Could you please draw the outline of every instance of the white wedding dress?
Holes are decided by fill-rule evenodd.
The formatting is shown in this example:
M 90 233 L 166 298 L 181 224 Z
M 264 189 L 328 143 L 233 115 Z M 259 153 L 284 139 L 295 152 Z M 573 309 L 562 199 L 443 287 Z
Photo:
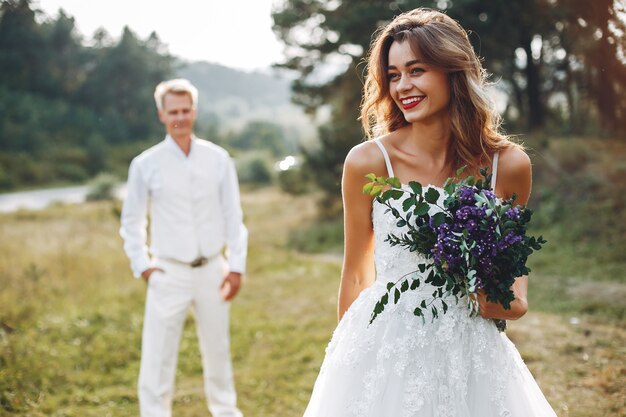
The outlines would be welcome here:
M 447 303 L 451 308 L 433 321 L 427 314 L 425 323 L 412 313 L 422 299 L 429 299 L 434 288 L 424 284 L 417 290 L 404 293 L 396 305 L 391 299 L 384 312 L 369 325 L 369 320 L 376 303 L 386 291 L 386 285 L 415 270 L 418 263 L 424 262 L 423 258 L 398 246 L 392 247 L 384 241 L 388 234 L 400 232 L 395 219 L 385 206 L 375 201 L 372 212 L 375 242 L 376 281 L 372 286 L 362 291 L 342 318 L 331 339 L 304 417 L 557 417 L 512 343 L 505 334 L 498 331 L 493 321 L 477 317 L 469 317 L 466 301 L 462 298 L 457 305 L 452 299 Z M 394 175 L 385 147 L 377 141 L 385 158 L 389 177 Z M 494 168 L 493 183 L 497 174 Z M 493 166 L 497 169 L 497 157 Z

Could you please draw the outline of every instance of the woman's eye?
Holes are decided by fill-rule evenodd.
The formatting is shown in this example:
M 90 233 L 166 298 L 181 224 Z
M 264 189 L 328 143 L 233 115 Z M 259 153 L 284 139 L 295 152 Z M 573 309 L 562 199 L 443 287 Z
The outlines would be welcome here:
M 412 68 L 410 72 L 413 74 L 416 74 L 425 72 L 425 70 L 424 68 L 416 67 L 414 68 Z
M 388 80 L 394 80 L 398 78 L 399 77 L 397 73 L 389 73 L 387 77 L 388 77 Z

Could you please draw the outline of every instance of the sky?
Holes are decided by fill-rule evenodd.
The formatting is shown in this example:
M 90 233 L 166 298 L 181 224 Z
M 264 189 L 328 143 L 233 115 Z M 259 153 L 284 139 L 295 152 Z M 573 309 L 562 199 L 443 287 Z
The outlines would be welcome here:
M 272 63 L 282 61 L 282 45 L 277 39 L 271 29 L 272 24 L 271 15 L 272 4 L 277 0 L 36 0 L 32 3 L 51 17 L 56 18 L 59 8 L 63 8 L 67 14 L 75 18 L 77 28 L 84 37 L 90 38 L 97 29 L 103 26 L 116 40 L 121 34 L 125 24 L 142 39 L 146 39 L 155 30 L 161 41 L 168 46 L 170 53 L 178 57 L 193 61 L 206 61 L 248 71 L 268 68 Z

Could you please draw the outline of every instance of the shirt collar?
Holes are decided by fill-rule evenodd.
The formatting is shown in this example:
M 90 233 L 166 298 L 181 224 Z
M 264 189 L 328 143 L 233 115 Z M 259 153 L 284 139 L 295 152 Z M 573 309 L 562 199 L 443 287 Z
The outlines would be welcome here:
M 180 148 L 176 142 L 171 136 L 172 135 L 167 134 L 164 140 L 166 146 L 171 150 L 178 153 L 179 154 L 184 157 L 187 157 L 192 155 L 194 147 L 194 142 L 195 142 L 197 138 L 193 133 L 191 136 L 190 150 L 189 155 L 185 155 L 181 148 Z

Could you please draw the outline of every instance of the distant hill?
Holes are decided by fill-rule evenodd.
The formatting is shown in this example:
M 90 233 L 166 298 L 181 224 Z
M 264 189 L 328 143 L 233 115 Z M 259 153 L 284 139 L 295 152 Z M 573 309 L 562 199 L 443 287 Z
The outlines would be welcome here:
M 258 72 L 246 72 L 207 62 L 185 63 L 177 72 L 182 77 L 187 78 L 193 82 L 203 94 L 201 98 L 203 104 L 207 104 L 211 101 L 220 101 L 235 97 L 243 99 L 255 105 L 271 105 L 271 106 L 288 104 L 290 99 L 290 92 L 289 81 L 278 77 Z
M 309 136 L 315 133 L 311 120 L 303 113 L 302 109 L 290 102 L 290 80 L 273 75 L 259 72 L 246 72 L 216 64 L 205 62 L 193 62 L 183 64 L 177 71 L 177 76 L 189 79 L 199 90 L 199 124 L 203 124 L 203 118 L 213 119 L 216 115 L 221 129 L 238 129 L 251 120 L 263 120 L 275 122 L 289 129 L 295 129 L 300 136 Z

